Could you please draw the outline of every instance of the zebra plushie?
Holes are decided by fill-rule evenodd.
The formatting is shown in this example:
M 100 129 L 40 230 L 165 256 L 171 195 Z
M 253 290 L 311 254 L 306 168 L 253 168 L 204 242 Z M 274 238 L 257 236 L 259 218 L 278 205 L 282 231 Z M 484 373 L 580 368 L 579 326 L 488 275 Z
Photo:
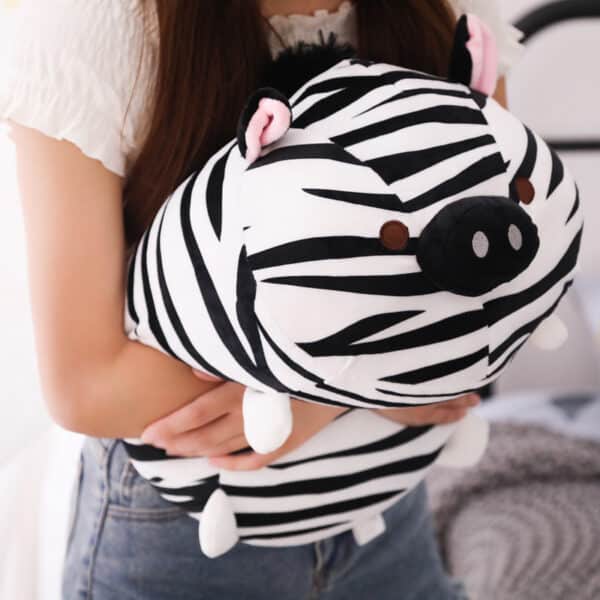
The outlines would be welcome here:
M 557 155 L 534 133 L 488 96 L 496 79 L 494 42 L 483 24 L 469 15 L 459 21 L 449 80 L 390 65 L 345 58 L 310 80 L 290 100 L 272 88 L 254 93 L 240 121 L 239 135 L 170 195 L 141 241 L 130 264 L 126 324 L 129 337 L 164 351 L 197 369 L 245 385 L 244 414 L 247 439 L 257 451 L 268 452 L 283 444 L 291 429 L 289 397 L 358 409 L 391 408 L 445 401 L 492 383 L 535 330 L 542 344 L 552 345 L 565 333 L 551 315 L 572 282 L 582 233 L 582 218 L 577 189 Z M 486 447 L 486 425 L 473 416 L 450 426 L 403 427 L 368 410 L 350 410 L 298 449 L 258 472 L 229 472 L 215 468 L 205 458 L 176 458 L 133 438 L 125 441 L 134 466 L 162 495 L 200 521 L 200 545 L 206 556 L 220 556 L 239 541 L 255 545 L 282 546 L 309 543 L 353 528 L 358 543 L 365 543 L 385 529 L 381 514 L 417 484 L 435 461 L 458 466 L 475 463 Z

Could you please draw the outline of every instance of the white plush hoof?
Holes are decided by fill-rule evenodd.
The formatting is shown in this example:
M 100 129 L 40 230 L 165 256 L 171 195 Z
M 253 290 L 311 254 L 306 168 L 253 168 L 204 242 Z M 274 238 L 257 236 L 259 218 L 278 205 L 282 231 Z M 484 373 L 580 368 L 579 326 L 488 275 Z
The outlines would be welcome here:
M 488 444 L 489 436 L 489 423 L 479 416 L 473 413 L 470 413 L 457 424 L 454 432 L 435 463 L 443 466 L 455 468 L 471 467 L 478 463 L 482 457 Z
M 386 525 L 382 515 L 376 515 L 375 517 L 358 523 L 354 526 L 353 531 L 354 538 L 358 545 L 365 545 L 386 531 Z
M 239 537 L 237 531 L 237 525 L 230 499 L 221 489 L 216 489 L 210 497 L 202 512 L 199 529 L 199 539 L 202 552 L 209 558 L 215 558 L 224 554 L 237 544 Z
M 247 388 L 243 400 L 243 408 L 244 428 L 247 441 L 254 451 L 261 454 L 269 454 L 282 446 L 291 434 L 293 421 L 290 399 L 288 395 L 275 392 L 265 393 Z
M 568 329 L 559 317 L 555 315 L 552 315 L 542 322 L 531 336 L 530 339 L 533 344 L 540 349 L 549 351 L 558 349 L 565 343 L 568 338 Z

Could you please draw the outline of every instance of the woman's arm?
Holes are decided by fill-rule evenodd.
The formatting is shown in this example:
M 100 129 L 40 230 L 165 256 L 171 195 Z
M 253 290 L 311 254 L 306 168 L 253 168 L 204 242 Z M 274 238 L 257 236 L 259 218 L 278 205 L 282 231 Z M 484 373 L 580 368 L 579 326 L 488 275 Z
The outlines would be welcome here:
M 184 405 L 218 384 L 197 379 L 188 366 L 156 350 L 128 340 L 124 332 L 125 258 L 122 206 L 122 179 L 109 171 L 98 161 L 88 158 L 74 144 L 50 138 L 34 130 L 14 125 L 10 131 L 16 147 L 18 182 L 27 236 L 29 275 L 38 360 L 42 385 L 49 410 L 54 419 L 65 428 L 99 437 L 137 437 L 146 425 Z

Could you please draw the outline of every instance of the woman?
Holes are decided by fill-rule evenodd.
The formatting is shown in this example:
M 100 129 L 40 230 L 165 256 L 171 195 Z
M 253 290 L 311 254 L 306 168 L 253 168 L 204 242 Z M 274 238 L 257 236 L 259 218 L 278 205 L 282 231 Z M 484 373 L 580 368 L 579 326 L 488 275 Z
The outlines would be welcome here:
M 463 597 L 443 571 L 433 538 L 422 485 L 386 513 L 387 533 L 359 548 L 348 533 L 313 545 L 282 549 L 259 549 L 241 545 L 217 561 L 203 558 L 197 547 L 197 524 L 164 500 L 130 467 L 118 438 L 143 436 L 143 440 L 182 456 L 204 455 L 227 469 L 257 469 L 303 443 L 339 415 L 339 408 L 294 403 L 294 431 L 282 450 L 267 456 L 237 452 L 246 448 L 241 419 L 242 386 L 203 379 L 173 358 L 128 340 L 122 330 L 126 257 L 166 196 L 234 134 L 235 120 L 249 92 L 257 86 L 263 66 L 280 49 L 301 39 L 312 41 L 331 31 L 357 46 L 364 57 L 443 74 L 448 58 L 458 3 L 449 6 L 444 0 L 355 0 L 212 0 L 23 0 L 21 19 L 9 58 L 9 76 L 0 93 L 0 117 L 9 119 L 17 153 L 19 184 L 26 224 L 31 289 L 40 373 L 48 407 L 54 419 L 64 427 L 88 435 L 81 459 L 82 467 L 64 575 L 64 598 L 120 599 L 257 598 L 410 598 L 432 600 Z M 479 399 L 467 396 L 443 405 L 385 412 L 385 416 L 403 424 L 441 423 L 460 419 Z M 500 41 L 507 62 L 516 44 L 507 29 Z

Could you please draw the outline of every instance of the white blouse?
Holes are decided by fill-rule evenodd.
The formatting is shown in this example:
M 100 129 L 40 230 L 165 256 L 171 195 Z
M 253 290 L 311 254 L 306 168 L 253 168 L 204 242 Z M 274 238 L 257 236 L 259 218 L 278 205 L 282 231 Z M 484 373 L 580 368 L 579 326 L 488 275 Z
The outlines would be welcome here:
M 38 130 L 51 137 L 71 141 L 88 156 L 101 161 L 108 170 L 125 177 L 143 143 L 148 122 L 150 93 L 157 61 L 158 39 L 156 15 L 152 12 L 145 22 L 140 0 L 21 0 L 0 53 L 0 119 L 8 119 Z M 274 56 L 281 50 L 281 39 L 287 47 L 298 40 L 317 41 L 321 33 L 335 32 L 341 41 L 354 42 L 356 34 L 355 8 L 351 2 L 346 1 L 334 12 L 321 10 L 309 15 L 274 16 L 269 20 L 278 35 L 271 31 L 270 44 Z M 456 13 L 473 12 L 483 18 L 495 32 L 499 43 L 502 75 L 520 55 L 520 33 L 502 20 L 494 0 L 452 0 Z

